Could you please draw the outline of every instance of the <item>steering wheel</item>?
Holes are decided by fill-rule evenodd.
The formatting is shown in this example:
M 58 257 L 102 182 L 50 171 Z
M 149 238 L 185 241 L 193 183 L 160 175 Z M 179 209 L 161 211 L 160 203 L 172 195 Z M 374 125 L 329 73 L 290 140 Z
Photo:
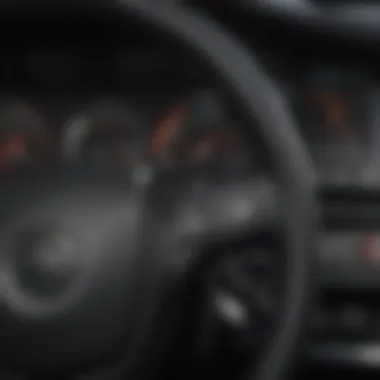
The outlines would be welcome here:
M 239 218 L 219 213 L 215 219 L 198 207 L 200 218 L 197 223 L 186 223 L 191 219 L 186 206 L 204 202 L 213 197 L 213 189 L 194 195 L 194 180 L 192 176 L 156 173 L 147 166 L 140 166 L 128 179 L 115 173 L 95 174 L 81 169 L 59 170 L 49 174 L 43 173 L 11 178 L 1 186 L 1 261 L 0 266 L 1 328 L 0 333 L 1 363 L 4 368 L 22 368 L 27 372 L 72 374 L 116 357 L 122 358 L 123 374 L 138 378 L 156 368 L 147 363 L 148 356 L 164 359 L 165 350 L 179 321 L 180 308 L 185 299 L 181 285 L 196 261 L 205 259 L 197 250 L 203 239 L 213 238 L 221 241 L 263 221 L 273 207 L 259 207 L 263 204 L 259 198 L 253 211 Z M 183 7 L 167 7 L 120 0 L 116 7 L 125 22 L 182 45 L 203 60 L 250 126 L 257 129 L 272 158 L 279 201 L 278 223 L 284 237 L 283 300 L 273 335 L 258 367 L 252 365 L 246 372 L 247 378 L 273 380 L 281 378 L 294 353 L 309 296 L 311 277 L 309 273 L 314 234 L 317 229 L 317 213 L 315 198 L 315 173 L 286 105 L 275 86 L 250 54 L 232 37 L 218 25 Z M 248 192 L 249 198 L 257 195 L 254 185 Z M 250 129 L 238 131 L 245 137 L 251 134 Z

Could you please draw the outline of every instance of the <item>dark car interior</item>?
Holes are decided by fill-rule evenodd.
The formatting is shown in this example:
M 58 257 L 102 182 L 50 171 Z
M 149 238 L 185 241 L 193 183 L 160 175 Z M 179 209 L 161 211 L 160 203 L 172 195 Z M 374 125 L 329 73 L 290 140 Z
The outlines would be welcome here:
M 84 380 L 207 379 L 211 377 L 248 380 L 331 379 L 343 376 L 366 380 L 380 376 L 380 4 L 377 0 L 156 0 L 39 1 L 7 0 L 0 2 L 0 275 L 0 380 Z

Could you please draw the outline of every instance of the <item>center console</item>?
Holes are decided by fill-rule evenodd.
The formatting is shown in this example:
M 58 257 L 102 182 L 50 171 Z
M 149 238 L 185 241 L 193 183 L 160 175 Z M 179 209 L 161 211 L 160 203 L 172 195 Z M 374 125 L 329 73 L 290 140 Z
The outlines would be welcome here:
M 380 368 L 380 199 L 377 191 L 366 192 L 362 191 L 349 194 L 323 194 L 322 199 L 324 206 L 324 228 L 321 232 L 317 258 L 319 287 L 318 300 L 310 322 L 311 337 L 314 343 L 310 349 L 310 357 L 317 362 L 372 368 Z

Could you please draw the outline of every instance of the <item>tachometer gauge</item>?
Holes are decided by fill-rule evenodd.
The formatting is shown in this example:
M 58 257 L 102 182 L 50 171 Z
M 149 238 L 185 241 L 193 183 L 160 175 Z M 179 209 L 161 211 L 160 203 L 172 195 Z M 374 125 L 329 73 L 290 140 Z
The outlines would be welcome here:
M 150 144 L 151 152 L 157 161 L 162 165 L 172 167 L 179 167 L 183 169 L 207 169 L 217 171 L 227 171 L 231 168 L 236 171 L 247 166 L 251 161 L 244 146 L 235 133 L 234 126 L 225 112 L 216 96 L 210 92 L 203 92 L 183 103 L 170 108 L 162 119 L 158 122 Z
M 79 114 L 72 117 L 68 122 L 64 131 L 63 141 L 62 146 L 64 158 L 67 163 L 80 163 L 99 168 L 109 168 L 132 169 L 143 159 L 144 149 L 144 140 L 143 136 L 146 125 L 136 113 L 135 111 L 124 105 L 112 102 L 104 102 L 93 107 Z
M 12 169 L 35 166 L 47 165 L 51 163 L 51 158 L 53 151 L 47 123 L 44 116 L 33 107 L 25 103 L 17 102 L 12 103 L 6 103 L 0 106 L 0 120 L 1 124 L 0 131 L 0 171 L 4 172 Z

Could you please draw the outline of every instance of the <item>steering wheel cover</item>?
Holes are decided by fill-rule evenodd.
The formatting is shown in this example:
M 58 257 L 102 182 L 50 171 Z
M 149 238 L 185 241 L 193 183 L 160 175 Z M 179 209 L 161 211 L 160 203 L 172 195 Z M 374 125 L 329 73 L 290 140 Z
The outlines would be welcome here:
M 219 25 L 194 12 L 179 6 L 169 7 L 121 0 L 116 2 L 116 8 L 123 17 L 126 23 L 137 22 L 143 27 L 148 28 L 170 39 L 174 42 L 182 44 L 196 55 L 204 59 L 209 68 L 214 70 L 216 78 L 219 82 L 228 84 L 230 92 L 241 105 L 251 124 L 255 124 L 274 161 L 275 175 L 282 187 L 284 198 L 283 223 L 286 239 L 287 265 L 285 269 L 285 296 L 282 314 L 279 321 L 278 329 L 274 335 L 258 371 L 259 379 L 279 379 L 291 361 L 309 298 L 311 273 L 309 273 L 314 234 L 317 226 L 317 208 L 314 201 L 315 195 L 316 174 L 288 109 L 279 91 L 260 67 L 256 59 L 225 30 Z M 252 378 L 257 372 L 250 369 L 247 373 L 247 378 Z

